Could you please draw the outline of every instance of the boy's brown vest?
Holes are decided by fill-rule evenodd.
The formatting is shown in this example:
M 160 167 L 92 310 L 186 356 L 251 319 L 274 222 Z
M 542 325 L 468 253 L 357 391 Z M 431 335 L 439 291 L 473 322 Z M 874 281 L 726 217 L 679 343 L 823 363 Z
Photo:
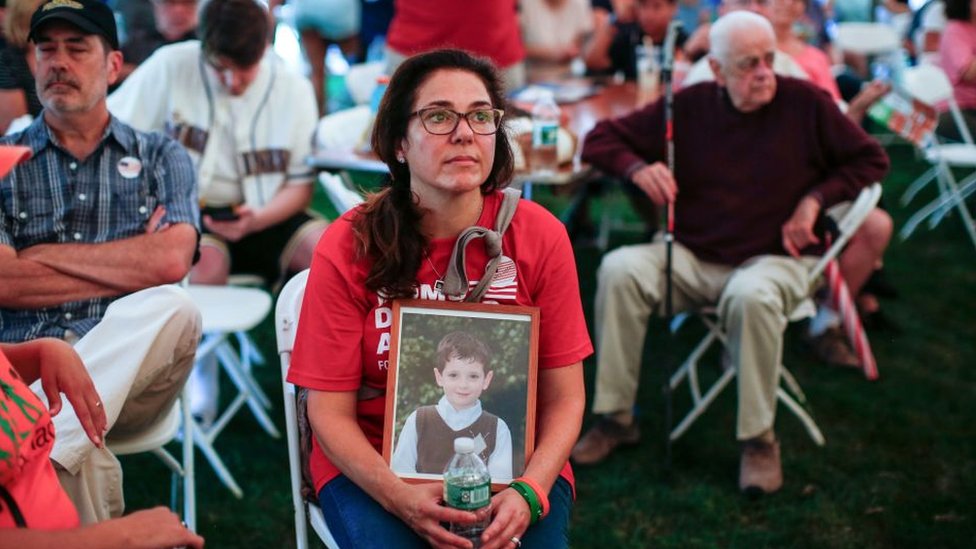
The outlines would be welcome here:
M 454 439 L 460 437 L 476 438 L 480 434 L 487 445 L 479 455 L 483 461 L 487 462 L 495 447 L 498 421 L 498 417 L 485 411 L 471 425 L 456 431 L 450 428 L 436 410 L 436 405 L 419 407 L 416 412 L 417 444 L 418 442 L 416 469 L 417 473 L 442 474 L 454 455 L 453 444 Z

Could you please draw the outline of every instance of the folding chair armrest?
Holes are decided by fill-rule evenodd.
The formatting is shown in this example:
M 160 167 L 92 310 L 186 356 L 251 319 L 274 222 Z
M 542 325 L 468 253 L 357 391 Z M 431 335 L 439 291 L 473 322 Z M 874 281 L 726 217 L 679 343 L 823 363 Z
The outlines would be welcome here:
M 809 273 L 809 282 L 811 287 L 821 275 L 829 262 L 835 259 L 840 252 L 877 204 L 882 193 L 881 184 L 876 182 L 862 190 L 845 214 L 837 223 L 839 234 Z

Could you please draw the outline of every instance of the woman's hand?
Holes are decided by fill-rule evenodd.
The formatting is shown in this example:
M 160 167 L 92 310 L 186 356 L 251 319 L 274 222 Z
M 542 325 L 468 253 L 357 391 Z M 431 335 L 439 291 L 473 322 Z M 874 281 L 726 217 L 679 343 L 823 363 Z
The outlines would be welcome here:
M 157 507 L 151 509 L 138 511 L 120 518 L 101 523 L 119 532 L 119 537 L 124 540 L 124 547 L 139 549 L 166 549 L 174 547 L 183 547 L 195 549 L 203 549 L 205 540 L 200 536 L 187 529 L 178 516 L 165 507 Z
M 64 393 L 73 406 L 75 413 L 88 436 L 96 446 L 102 447 L 107 420 L 102 402 L 80 357 L 68 343 L 58 339 L 48 338 L 37 341 L 40 346 L 39 365 L 39 375 L 49 406 L 51 416 L 55 416 L 61 411 L 62 405 L 60 394 Z
M 478 519 L 475 513 L 453 509 L 440 505 L 444 487 L 438 483 L 410 484 L 402 483 L 399 491 L 394 498 L 392 512 L 435 548 L 459 548 L 468 549 L 472 547 L 471 542 L 448 531 L 441 523 L 457 522 L 472 523 Z
M 512 488 L 506 488 L 495 496 L 492 500 L 492 506 L 493 520 L 482 536 L 482 549 L 509 549 L 513 546 L 512 537 L 520 538 L 528 528 L 530 521 L 530 510 L 528 504 L 523 497 Z

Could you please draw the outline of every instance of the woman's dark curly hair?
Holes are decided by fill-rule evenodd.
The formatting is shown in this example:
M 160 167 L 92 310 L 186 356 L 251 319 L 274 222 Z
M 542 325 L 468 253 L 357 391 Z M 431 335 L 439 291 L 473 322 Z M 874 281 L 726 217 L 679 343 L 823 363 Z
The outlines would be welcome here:
M 410 186 L 409 165 L 396 161 L 399 147 L 406 134 L 416 100 L 416 91 L 438 70 L 459 70 L 469 72 L 481 79 L 488 93 L 493 107 L 505 109 L 505 99 L 502 81 L 491 62 L 461 50 L 443 49 L 413 56 L 402 63 L 392 76 L 379 107 L 371 137 L 372 149 L 390 169 L 386 188 L 370 197 L 360 209 L 354 221 L 354 232 L 360 248 L 372 264 L 365 282 L 368 289 L 390 298 L 413 297 L 416 286 L 416 274 L 429 243 L 419 226 L 423 213 Z M 514 169 L 514 159 L 503 118 L 495 140 L 494 162 L 488 177 L 481 186 L 481 194 L 487 194 L 508 185 Z

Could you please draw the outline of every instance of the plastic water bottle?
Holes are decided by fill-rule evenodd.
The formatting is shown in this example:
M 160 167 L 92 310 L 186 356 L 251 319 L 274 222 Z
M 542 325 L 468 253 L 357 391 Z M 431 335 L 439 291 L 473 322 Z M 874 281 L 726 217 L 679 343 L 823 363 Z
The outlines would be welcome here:
M 660 50 L 655 46 L 649 44 L 635 47 L 637 79 L 637 96 L 636 107 L 640 108 L 656 100 L 659 94 L 661 66 L 659 62 Z
M 552 90 L 543 89 L 532 110 L 532 145 L 530 161 L 530 166 L 533 172 L 538 175 L 553 175 L 558 168 L 557 149 L 557 144 L 560 119 L 560 109 L 556 103 Z
M 453 508 L 477 513 L 482 518 L 474 523 L 467 524 L 451 523 L 449 528 L 452 533 L 471 541 L 476 549 L 481 546 L 480 536 L 491 521 L 489 510 L 490 502 L 490 477 L 486 464 L 474 451 L 474 439 L 462 437 L 454 440 L 455 453 L 444 473 L 444 491 L 443 498 L 446 505 Z

